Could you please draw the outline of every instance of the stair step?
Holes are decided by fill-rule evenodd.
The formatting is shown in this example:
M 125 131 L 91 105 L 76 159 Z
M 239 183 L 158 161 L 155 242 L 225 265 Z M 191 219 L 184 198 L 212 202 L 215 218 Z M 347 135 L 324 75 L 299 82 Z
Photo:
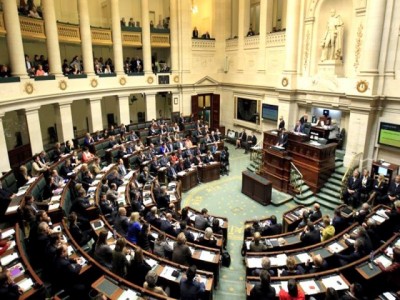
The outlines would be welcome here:
M 301 194 L 300 196 L 300 194 L 295 197 L 300 200 L 304 200 L 308 198 L 313 196 L 315 194 L 309 189 L 308 185 L 307 187 L 308 189 L 304 191 L 304 189 Z M 304 185 L 303 186 L 304 188 Z
M 336 192 L 336 193 L 340 193 L 341 191 L 341 186 L 337 185 L 336 183 L 332 183 L 328 181 L 328 182 L 325 183 L 324 188 L 326 188 Z
M 343 167 L 339 167 L 335 169 L 335 173 L 338 173 L 344 175 L 347 170 L 347 168 L 342 166 Z
M 325 187 L 323 187 L 320 192 L 321 193 L 327 194 L 333 197 L 340 198 L 340 193 L 329 188 Z M 320 193 L 316 194 L 319 195 L 319 194 Z
M 335 185 L 339 187 L 340 188 L 342 184 L 341 180 L 338 179 L 333 177 L 330 177 L 327 182 L 328 182 L 332 185 Z
M 332 178 L 333 178 L 337 179 L 341 181 L 343 177 L 343 175 L 338 173 L 334 173 L 332 174 Z
M 333 197 L 330 195 L 323 193 L 318 193 L 317 197 L 327 202 L 329 202 L 335 204 L 336 206 L 343 203 L 342 202 L 340 199 L 341 198 Z
M 338 168 L 343 166 L 343 162 L 341 161 L 335 161 L 335 168 Z
M 321 206 L 329 209 L 334 210 L 338 207 L 339 204 L 333 203 L 326 201 L 324 200 L 326 199 L 319 198 L 318 196 L 314 199 L 316 199 L 316 203 L 317 201 Z
M 316 201 L 315 202 L 316 198 L 315 199 L 314 195 L 313 195 L 305 199 L 300 199 L 296 196 L 298 196 L 297 194 L 294 198 L 295 203 L 303 205 L 307 207 L 307 206 L 309 207 L 313 205 Z

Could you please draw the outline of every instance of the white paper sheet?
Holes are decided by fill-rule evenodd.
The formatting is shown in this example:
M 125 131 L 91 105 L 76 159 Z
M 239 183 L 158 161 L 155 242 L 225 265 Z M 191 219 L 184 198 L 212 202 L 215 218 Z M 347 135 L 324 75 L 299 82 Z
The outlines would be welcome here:
M 247 261 L 247 267 L 250 268 L 262 268 L 262 263 L 261 265 L 262 259 L 261 257 L 249 257 L 245 260 Z
M 332 251 L 330 252 L 337 253 L 343 250 L 344 248 L 343 246 L 336 242 L 334 242 L 334 243 L 328 246 L 328 249 Z
M 211 251 L 208 251 L 202 250 L 200 255 L 200 259 L 202 260 L 209 261 L 213 261 L 213 260 L 215 256 L 215 254 L 210 252 Z
M 131 290 L 125 290 L 120 296 L 118 299 L 119 300 L 128 300 L 126 299 L 133 300 L 137 300 L 138 298 L 138 297 L 135 291 Z
M 299 283 L 301 287 L 306 295 L 311 295 L 316 294 L 320 292 L 320 290 L 314 280 L 308 280 L 306 281 L 302 281 Z
M 25 292 L 30 289 L 33 285 L 34 284 L 31 278 L 26 278 L 22 280 L 17 283 L 17 285 L 21 288 L 23 292 Z
M 18 258 L 18 253 L 16 252 L 14 252 L 6 256 L 1 258 L 0 262 L 2 266 L 5 266 L 9 264 L 13 261 Z
M 332 287 L 333 289 L 338 290 L 346 290 L 349 288 L 348 286 L 339 275 L 334 275 L 336 276 L 332 276 L 325 278 L 322 279 L 322 282 L 326 288 Z

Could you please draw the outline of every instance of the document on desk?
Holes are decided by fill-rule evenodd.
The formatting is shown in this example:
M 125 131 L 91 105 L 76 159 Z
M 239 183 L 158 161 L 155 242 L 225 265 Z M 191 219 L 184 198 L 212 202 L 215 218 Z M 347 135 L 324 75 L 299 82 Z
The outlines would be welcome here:
M 136 292 L 132 290 L 124 290 L 124 292 L 119 296 L 118 300 L 128 300 L 126 299 L 133 300 L 137 300 L 138 298 L 138 296 Z
M 61 198 L 61 195 L 55 195 L 51 197 L 51 202 L 59 202 Z
M 131 171 L 127 173 L 124 177 L 124 179 L 128 179 L 129 180 L 131 178 L 135 171 L 131 170 Z
M 287 255 L 285 254 L 280 254 L 275 257 L 270 257 L 271 265 L 274 266 L 284 266 L 286 265 Z
M 209 251 L 203 250 L 202 250 L 200 255 L 200 259 L 202 260 L 209 261 L 213 261 L 215 256 L 215 254 Z M 192 254 L 193 256 L 193 253 Z
M 372 216 L 372 220 L 373 218 L 376 222 L 380 223 L 383 223 L 386 219 L 380 216 L 380 215 L 375 214 Z
M 191 231 L 192 235 L 193 233 L 194 239 L 195 240 L 197 240 L 198 239 L 200 234 L 199 233 L 195 231 Z
M 336 253 L 340 252 L 345 248 L 337 242 L 335 242 L 331 244 L 327 247 L 330 251 L 331 252 Z
M 151 268 L 152 268 L 157 265 L 158 265 L 158 262 L 155 260 L 151 258 L 147 258 L 144 260 L 148 263 Z
M 19 206 L 17 205 L 15 206 L 9 206 L 6 211 L 6 213 L 13 213 L 17 211 Z
M 246 240 L 245 242 L 246 246 L 246 249 L 249 250 L 250 250 L 250 246 L 251 242 L 250 240 Z
M 179 272 L 177 269 L 169 266 L 165 266 L 161 273 L 160 272 L 160 276 L 167 279 L 172 281 L 176 281 L 179 276 L 180 273 Z M 177 275 L 178 273 L 178 276 L 173 276 L 176 275 Z
M 262 263 L 261 265 L 262 259 L 261 257 L 250 257 L 246 259 L 247 263 L 247 267 L 250 268 L 262 268 Z
M 55 204 L 50 204 L 48 207 L 48 209 L 49 211 L 57 209 L 60 207 L 60 203 L 53 203 Z
M 281 288 L 287 292 L 288 290 L 288 282 L 286 281 L 280 281 L 282 282 L 277 282 L 271 283 L 271 285 L 275 290 L 276 291 L 276 295 L 278 295 L 280 291 Z
M 309 259 L 310 261 L 312 260 L 310 256 L 309 257 L 308 253 L 301 253 L 297 255 L 297 257 L 301 263 L 306 263 Z
M 73 254 L 75 252 L 72 246 L 70 245 L 69 244 L 67 248 L 68 256 L 69 256 Z
M 320 291 L 319 287 L 317 285 L 314 280 L 305 280 L 307 281 L 302 281 L 299 283 L 301 287 L 306 295 L 311 295 L 319 293 Z
M 179 176 L 183 176 L 187 173 L 185 171 L 181 171 L 176 174 Z
M 327 289 L 331 287 L 336 290 L 347 290 L 349 287 L 339 275 L 334 275 L 336 276 L 332 276 L 325 278 L 322 279 L 322 282 L 326 288 Z
M 1 258 L 0 261 L 0 262 L 2 266 L 6 266 L 16 259 L 18 259 L 19 255 L 18 257 L 18 252 L 14 252 L 6 256 Z
M 190 249 L 192 256 L 196 250 L 195 248 L 191 247 L 189 247 L 189 251 Z
M 385 268 L 389 267 L 393 263 L 390 259 L 383 255 L 379 255 L 381 256 L 376 257 L 374 261 L 374 263 L 378 264 L 380 262 Z
M 17 284 L 21 289 L 24 293 L 25 292 L 30 289 L 33 285 L 34 284 L 31 278 L 26 278 L 22 280 L 17 283 Z
M 144 198 L 143 203 L 144 205 L 148 205 L 152 203 L 152 201 L 153 201 L 151 197 L 147 197 L 149 198 Z

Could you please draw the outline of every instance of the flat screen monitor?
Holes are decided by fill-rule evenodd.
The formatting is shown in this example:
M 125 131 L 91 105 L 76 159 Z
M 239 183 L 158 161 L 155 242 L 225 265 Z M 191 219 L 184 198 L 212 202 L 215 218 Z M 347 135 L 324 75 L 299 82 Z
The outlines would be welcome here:
M 264 104 L 262 104 L 262 118 L 268 120 L 277 121 L 278 119 L 278 106 L 274 105 Z
M 400 148 L 400 125 L 391 123 L 381 122 L 379 128 L 378 140 L 378 144 L 393 147 Z
M 237 119 L 253 123 L 257 123 L 258 113 L 258 101 L 256 100 L 241 98 L 237 98 Z
M 388 169 L 383 167 L 379 167 L 378 170 L 378 174 L 381 175 L 387 176 L 388 173 Z
M 327 109 L 323 110 L 323 115 L 326 117 L 330 116 L 329 115 L 329 110 L 325 110 Z

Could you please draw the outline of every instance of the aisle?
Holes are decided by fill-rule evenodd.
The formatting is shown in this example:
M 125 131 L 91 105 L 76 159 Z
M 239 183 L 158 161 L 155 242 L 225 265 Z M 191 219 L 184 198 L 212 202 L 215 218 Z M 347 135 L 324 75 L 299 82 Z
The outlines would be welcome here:
M 227 217 L 229 221 L 227 250 L 229 251 L 232 261 L 230 268 L 221 267 L 220 284 L 218 289 L 214 293 L 216 299 L 245 299 L 245 268 L 240 251 L 243 240 L 243 225 L 245 220 L 255 218 L 260 218 L 275 214 L 280 219 L 283 212 L 295 206 L 292 201 L 278 207 L 272 205 L 265 207 L 257 203 L 241 193 L 241 172 L 246 169 L 249 162 L 250 156 L 244 154 L 244 150 L 240 149 L 235 150 L 233 145 L 228 145 L 230 156 L 231 171 L 229 176 L 222 176 L 220 180 L 200 185 L 188 192 L 183 194 L 182 207 L 187 205 L 199 210 L 206 207 L 212 215 L 213 214 Z M 288 195 L 274 191 L 272 197 L 288 197 Z

